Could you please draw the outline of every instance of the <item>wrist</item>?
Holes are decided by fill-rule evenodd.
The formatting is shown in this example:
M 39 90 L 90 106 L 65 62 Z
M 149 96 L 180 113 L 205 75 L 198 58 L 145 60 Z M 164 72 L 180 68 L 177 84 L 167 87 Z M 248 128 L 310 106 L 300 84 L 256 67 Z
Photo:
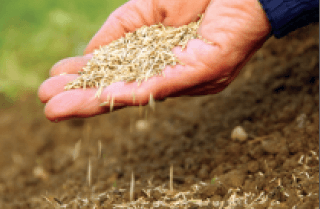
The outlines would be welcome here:
M 263 5 L 260 0 L 254 0 L 256 5 L 255 7 L 257 8 L 258 13 L 260 13 L 261 22 L 264 27 L 267 32 L 268 30 L 268 33 L 267 33 L 269 37 L 272 35 L 272 27 L 269 19 L 268 18 L 267 14 L 263 6 Z

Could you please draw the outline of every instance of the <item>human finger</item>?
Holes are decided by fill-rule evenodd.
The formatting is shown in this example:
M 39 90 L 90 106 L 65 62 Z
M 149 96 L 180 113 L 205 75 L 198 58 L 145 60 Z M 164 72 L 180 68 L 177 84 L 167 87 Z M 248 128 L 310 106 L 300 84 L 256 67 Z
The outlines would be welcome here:
M 77 78 L 79 76 L 75 74 L 66 74 L 68 75 L 64 75 L 51 77 L 45 81 L 41 84 L 38 90 L 38 96 L 41 101 L 41 102 L 45 103 L 49 101 L 50 99 L 56 95 L 65 91 L 64 87 L 70 82 Z
M 121 104 L 114 104 L 111 109 L 110 106 L 102 106 L 100 101 L 95 97 L 96 89 L 85 89 L 87 90 L 79 89 L 73 89 L 75 90 L 66 91 L 56 95 L 48 101 L 45 107 L 45 114 L 48 119 L 52 121 L 59 121 L 68 119 L 76 117 L 90 117 L 101 114 L 111 111 L 119 109 L 125 106 Z
M 106 45 L 112 41 L 118 39 L 126 33 L 134 31 L 138 28 L 142 27 L 144 25 L 150 25 L 155 23 L 156 19 L 153 14 L 153 1 L 134 0 L 128 2 L 120 7 L 112 13 L 104 24 L 101 28 L 95 35 L 89 43 L 85 50 L 85 54 L 93 52 L 93 50 L 98 48 L 102 45 Z
M 88 62 L 93 56 L 92 54 L 87 54 L 87 55 L 75 57 L 72 57 L 64 59 L 58 62 L 51 68 L 50 72 L 50 76 L 56 76 L 62 74 L 77 74 Z

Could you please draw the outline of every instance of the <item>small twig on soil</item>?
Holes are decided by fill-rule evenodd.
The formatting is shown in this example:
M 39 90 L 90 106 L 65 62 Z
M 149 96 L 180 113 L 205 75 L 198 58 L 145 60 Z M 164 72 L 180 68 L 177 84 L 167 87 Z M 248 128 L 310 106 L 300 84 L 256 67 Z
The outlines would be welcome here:
M 59 205 L 63 205 L 63 203 L 57 198 L 53 198 Z
M 270 135 L 266 135 L 266 136 L 257 137 L 247 143 L 252 144 L 259 142 L 260 142 L 268 138 L 269 136 L 270 138 Z
M 303 164 L 302 160 L 303 162 L 304 155 L 302 155 L 299 160 L 298 163 L 298 164 L 302 165 Z
M 47 197 L 46 196 L 42 196 L 44 199 L 52 205 L 54 205 L 51 200 Z

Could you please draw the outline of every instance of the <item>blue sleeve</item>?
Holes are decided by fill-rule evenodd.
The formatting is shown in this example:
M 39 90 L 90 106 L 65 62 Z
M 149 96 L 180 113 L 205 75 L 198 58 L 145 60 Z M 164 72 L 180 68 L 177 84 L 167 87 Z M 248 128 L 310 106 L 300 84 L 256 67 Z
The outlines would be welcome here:
M 276 38 L 280 38 L 297 29 L 307 25 L 313 22 L 319 22 L 319 0 L 259 0 L 262 6 L 266 13 L 272 27 L 272 33 Z

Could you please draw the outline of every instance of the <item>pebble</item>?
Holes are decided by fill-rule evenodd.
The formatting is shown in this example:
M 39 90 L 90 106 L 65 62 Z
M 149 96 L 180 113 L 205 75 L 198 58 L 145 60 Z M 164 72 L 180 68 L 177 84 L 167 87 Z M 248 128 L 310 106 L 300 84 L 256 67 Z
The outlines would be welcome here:
M 244 128 L 240 126 L 236 126 L 233 130 L 231 134 L 231 139 L 233 140 L 246 141 L 248 139 L 248 135 L 244 129 L 242 129 Z

